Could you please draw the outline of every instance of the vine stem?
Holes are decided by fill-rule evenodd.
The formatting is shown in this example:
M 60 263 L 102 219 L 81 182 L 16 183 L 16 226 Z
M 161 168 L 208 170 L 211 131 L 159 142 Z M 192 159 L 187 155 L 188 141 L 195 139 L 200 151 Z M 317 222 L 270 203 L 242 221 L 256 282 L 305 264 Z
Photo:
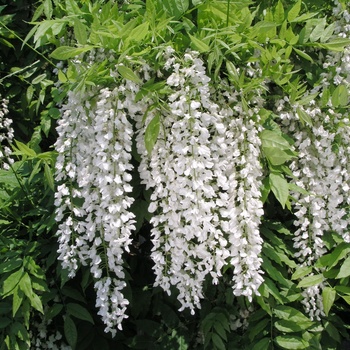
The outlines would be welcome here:
M 230 6 L 230 4 L 231 0 L 227 0 L 227 8 L 226 25 L 228 28 L 229 22 Z

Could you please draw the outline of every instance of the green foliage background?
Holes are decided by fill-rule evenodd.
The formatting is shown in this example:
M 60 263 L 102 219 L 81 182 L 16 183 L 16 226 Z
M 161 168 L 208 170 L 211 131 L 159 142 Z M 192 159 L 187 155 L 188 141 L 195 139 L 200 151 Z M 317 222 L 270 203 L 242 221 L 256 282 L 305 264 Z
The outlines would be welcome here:
M 38 332 L 37 324 L 45 320 L 48 334 L 60 331 L 64 336 L 63 341 L 75 349 L 221 349 L 340 349 L 344 340 L 348 338 L 350 303 L 349 268 L 350 244 L 344 243 L 335 231 L 327 233 L 324 238 L 329 253 L 309 268 L 298 268 L 293 249 L 293 216 L 289 199 L 288 161 L 295 156 L 290 145 L 281 141 L 281 133 L 272 111 L 276 96 L 288 95 L 302 106 L 310 102 L 303 99 L 304 92 L 317 84 L 323 68 L 318 65 L 318 54 L 327 50 L 341 50 L 350 42 L 333 39 L 331 30 L 333 2 L 312 0 L 298 1 L 247 1 L 155 0 L 122 2 L 77 0 L 8 1 L 0 0 L 0 94 L 9 100 L 10 116 L 14 122 L 16 142 L 13 146 L 15 162 L 9 170 L 0 170 L 0 349 L 31 349 Z M 170 297 L 153 287 L 148 200 L 149 196 L 134 173 L 135 196 L 139 204 L 133 208 L 137 218 L 137 227 L 131 252 L 124 257 L 128 276 L 128 286 L 125 293 L 130 302 L 129 317 L 114 339 L 103 332 L 104 327 L 96 313 L 92 278 L 83 266 L 71 281 L 57 260 L 56 225 L 54 215 L 54 167 L 56 154 L 53 150 L 56 121 L 60 116 L 59 107 L 70 89 L 87 89 L 89 85 L 109 86 L 113 84 L 106 61 L 78 75 L 69 59 L 94 49 L 114 50 L 118 62 L 126 66 L 118 72 L 126 79 L 137 80 L 136 69 L 144 58 L 157 64 L 157 46 L 171 44 L 179 54 L 190 48 L 199 51 L 206 60 L 210 77 L 219 84 L 222 77 L 228 77 L 237 90 L 242 90 L 242 100 L 248 101 L 265 76 L 271 80 L 266 96 L 265 134 L 261 136 L 268 175 L 263 191 L 265 215 L 260 229 L 264 241 L 262 254 L 265 283 L 260 287 L 260 295 L 250 303 L 242 297 L 234 297 L 230 286 L 230 265 L 217 287 L 207 281 L 202 308 L 193 316 L 187 311 L 179 313 L 175 289 Z M 322 293 L 326 316 L 320 321 L 312 321 L 305 315 L 301 302 L 301 289 L 316 284 L 327 277 L 327 286 Z M 253 61 L 254 50 L 261 50 L 260 62 L 263 78 L 248 78 L 236 69 Z M 154 81 L 142 89 L 140 98 L 147 95 L 162 97 L 164 84 Z M 338 110 L 348 113 L 348 94 L 345 99 L 337 101 Z M 156 141 L 157 132 L 149 128 L 148 145 L 150 150 Z M 245 316 L 247 325 L 234 330 L 233 322 Z M 63 60 L 67 70 L 54 72 L 58 60 Z M 312 122 L 302 110 L 298 116 L 307 125 Z M 339 96 L 339 92 L 331 83 L 328 94 Z M 125 56 L 135 57 L 132 66 Z M 305 278 L 312 270 L 317 274 Z M 134 164 L 139 163 L 135 154 Z

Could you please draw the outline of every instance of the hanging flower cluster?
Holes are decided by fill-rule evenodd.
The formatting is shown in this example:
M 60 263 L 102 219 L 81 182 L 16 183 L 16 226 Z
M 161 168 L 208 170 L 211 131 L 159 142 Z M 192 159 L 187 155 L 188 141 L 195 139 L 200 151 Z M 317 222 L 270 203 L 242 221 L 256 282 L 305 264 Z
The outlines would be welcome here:
M 204 65 L 197 52 L 186 52 L 182 60 L 176 57 L 173 50 L 168 47 L 165 68 L 168 72 L 167 85 L 172 91 L 164 102 L 160 110 L 154 109 L 148 116 L 148 123 L 160 113 L 161 133 L 151 155 L 146 151 L 144 144 L 145 127 L 142 130 L 142 119 L 137 120 L 137 126 L 140 131 L 137 138 L 138 152 L 143 156 L 139 170 L 142 181 L 147 187 L 153 189 L 149 211 L 155 214 L 150 221 L 153 225 L 152 234 L 154 269 L 156 277 L 155 286 L 159 285 L 170 294 L 170 286 L 176 286 L 179 292 L 178 299 L 181 304 L 181 309 L 200 307 L 200 300 L 203 296 L 203 282 L 208 274 L 216 284 L 221 275 L 223 266 L 229 264 L 233 265 L 233 289 L 235 295 L 245 295 L 250 299 L 257 290 L 262 281 L 259 255 L 262 243 L 258 228 L 263 213 L 259 190 L 261 173 L 258 130 L 250 115 L 245 116 L 237 101 L 232 101 L 235 109 L 224 107 L 228 101 L 222 101 L 222 107 L 215 101 L 216 92 L 210 91 L 209 78 L 206 74 Z M 219 92 L 220 99 L 224 100 Z
M 310 266 L 327 251 L 322 237 L 326 232 L 333 231 L 341 235 L 345 242 L 350 242 L 349 228 L 350 224 L 350 218 L 345 214 L 350 202 L 349 196 L 350 182 L 349 170 L 350 158 L 350 129 L 349 116 L 335 112 L 340 102 L 330 96 L 324 108 L 312 100 L 308 106 L 292 105 L 290 111 L 283 111 L 283 106 L 288 102 L 288 98 L 278 102 L 277 110 L 281 116 L 286 132 L 296 140 L 295 145 L 299 157 L 290 165 L 294 177 L 291 181 L 307 192 L 303 193 L 297 192 L 293 194 L 296 219 L 294 223 L 298 229 L 295 231 L 294 246 L 297 250 L 296 255 L 302 266 Z M 330 83 L 339 88 L 349 89 L 350 79 L 350 48 L 348 47 L 342 52 L 332 52 L 327 55 L 324 62 L 325 73 L 321 73 L 321 81 L 310 94 L 317 92 L 321 95 L 326 95 Z M 323 312 L 323 306 L 321 294 L 323 283 L 306 288 L 303 294 L 305 298 L 303 302 L 307 313 L 313 318 L 319 319 Z M 341 17 L 336 23 L 335 34 L 342 38 L 349 37 L 350 29 L 350 15 L 346 10 L 341 12 L 341 5 L 337 2 L 333 13 L 338 17 L 341 13 Z M 302 125 L 299 120 L 298 113 L 304 113 L 309 116 L 313 125 Z M 326 69 L 330 67 L 336 67 L 333 69 Z M 337 96 L 338 92 L 333 93 Z
M 8 169 L 13 160 L 9 157 L 12 152 L 9 146 L 13 139 L 14 135 L 14 131 L 11 126 L 12 120 L 5 116 L 9 113 L 8 106 L 9 101 L 5 99 L 1 99 L 1 94 L 0 96 L 0 160 L 1 168 Z
M 125 312 L 128 302 L 121 292 L 125 286 L 122 254 L 129 249 L 131 231 L 134 229 L 134 216 L 129 209 L 134 200 L 130 195 L 132 188 L 130 184 L 132 167 L 131 163 L 132 127 L 124 110 L 124 86 L 114 90 L 106 89 L 92 91 L 83 95 L 70 92 L 67 104 L 62 108 L 62 116 L 57 129 L 59 137 L 55 145 L 58 152 L 56 180 L 59 184 L 56 194 L 57 219 L 60 223 L 58 231 L 59 255 L 63 267 L 69 269 L 69 276 L 74 276 L 79 264 L 88 265 L 95 280 L 95 287 L 97 294 L 97 306 L 108 331 L 113 334 L 115 324 L 120 328 L 122 320 L 126 317 Z

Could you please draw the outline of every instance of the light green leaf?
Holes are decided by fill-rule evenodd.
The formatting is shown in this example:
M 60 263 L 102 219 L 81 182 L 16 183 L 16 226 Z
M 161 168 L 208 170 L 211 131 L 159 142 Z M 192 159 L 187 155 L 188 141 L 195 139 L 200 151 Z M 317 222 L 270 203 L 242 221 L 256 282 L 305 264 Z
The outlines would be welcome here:
M 12 294 L 11 293 L 21 280 L 24 274 L 23 266 L 22 268 L 13 273 L 8 277 L 4 280 L 3 284 L 2 295 L 5 296 L 8 294 Z
M 14 318 L 16 314 L 23 301 L 24 295 L 23 291 L 18 286 L 14 289 L 13 293 L 12 308 L 12 315 Z
M 277 336 L 275 339 L 276 344 L 282 348 L 288 350 L 295 350 L 308 349 L 309 347 L 309 343 L 302 339 L 302 338 L 294 336 Z
M 51 0 L 45 0 L 43 4 L 43 9 L 44 13 L 48 20 L 49 19 L 52 17 L 53 9 Z
M 76 326 L 72 319 L 68 316 L 67 315 L 64 321 L 64 333 L 67 341 L 70 346 L 74 349 L 75 349 L 78 337 L 77 330 Z
M 327 26 L 322 34 L 320 41 L 323 43 L 327 42 L 331 37 L 333 34 L 335 27 L 336 22 L 334 22 Z
M 283 150 L 289 150 L 291 147 L 287 140 L 282 136 L 276 132 L 275 132 L 271 130 L 263 130 L 260 134 L 260 138 L 262 142 L 262 146 L 265 147 L 274 147 Z
M 294 155 L 291 155 L 287 153 L 279 148 L 275 147 L 262 147 L 263 151 L 266 157 L 270 162 L 273 165 L 279 165 L 283 164 L 287 161 L 295 157 Z
M 333 107 L 337 108 L 338 107 L 343 107 L 347 105 L 349 99 L 348 90 L 345 85 L 341 84 L 343 85 L 338 85 L 332 94 L 331 100 L 332 102 Z
M 350 256 L 346 258 L 343 263 L 337 276 L 336 277 L 337 279 L 344 278 L 350 276 Z
M 315 27 L 311 33 L 309 39 L 312 42 L 314 42 L 320 39 L 325 31 L 326 20 L 323 16 L 323 18 L 318 21 L 320 21 Z
M 85 52 L 89 51 L 94 47 L 92 46 L 87 46 L 78 48 L 67 46 L 61 46 L 54 50 L 50 55 L 50 57 L 51 57 L 58 60 L 66 60 L 77 56 Z
M 75 18 L 74 21 L 74 34 L 77 41 L 80 45 L 85 45 L 87 41 L 87 33 L 85 25 L 79 19 Z
M 323 48 L 327 50 L 335 51 L 340 52 L 344 50 L 345 46 L 349 46 L 350 44 L 350 39 L 344 38 L 338 38 L 331 41 L 332 42 L 324 43 L 312 43 L 313 46 Z
M 297 286 L 297 287 L 301 288 L 305 288 L 313 286 L 318 285 L 324 280 L 324 278 L 323 274 L 316 274 L 318 275 L 314 275 L 306 277 L 301 280 Z
M 20 289 L 21 289 L 30 301 L 32 307 L 34 308 L 43 314 L 43 306 L 41 301 L 37 294 L 34 293 L 32 287 L 30 276 L 29 277 L 28 273 L 24 273 L 23 277 L 20 282 L 19 285 Z
M 294 47 L 293 48 L 293 49 L 298 55 L 307 60 L 313 63 L 314 62 L 312 58 L 310 57 L 312 56 L 310 56 L 303 51 L 300 50 Z
M 82 320 L 84 320 L 92 324 L 94 324 L 93 318 L 92 317 L 88 310 L 79 304 L 75 303 L 69 303 L 65 306 L 67 307 L 67 311 L 70 315 Z
M 282 23 L 284 20 L 284 10 L 283 3 L 279 0 L 276 6 L 274 14 L 274 19 L 277 24 L 282 24 Z
M 303 110 L 299 107 L 297 109 L 297 113 L 301 122 L 304 124 L 305 123 L 309 125 L 310 126 L 314 125 L 312 124 L 312 120 L 310 116 Z
M 310 266 L 301 266 L 294 272 L 291 278 L 293 280 L 299 279 L 304 277 L 312 272 L 312 267 Z
M 281 319 L 288 320 L 299 323 L 305 323 L 312 322 L 309 318 L 302 313 L 296 309 L 292 307 L 283 305 L 276 305 L 274 309 L 274 313 L 277 318 Z
M 188 10 L 189 6 L 189 0 L 175 0 L 175 3 L 178 10 L 181 14 L 183 14 Z
M 145 133 L 145 146 L 148 153 L 151 154 L 155 144 L 156 144 L 160 129 L 160 118 L 158 113 L 150 122 L 147 127 Z
M 122 77 L 128 80 L 130 80 L 137 83 L 141 84 L 142 82 L 140 78 L 129 68 L 123 65 L 118 65 L 117 68 L 118 71 Z
M 270 173 L 269 177 L 269 181 L 271 189 L 271 190 L 274 194 L 277 200 L 279 201 L 283 208 L 285 208 L 286 203 L 288 199 L 289 193 L 289 189 L 288 182 L 287 182 L 282 174 L 278 174 Z
M 191 44 L 192 44 L 194 49 L 198 50 L 200 53 L 207 52 L 211 49 L 210 48 L 206 43 L 199 39 L 195 37 L 190 34 L 188 34 L 191 40 Z
M 325 287 L 322 292 L 322 296 L 324 311 L 326 315 L 327 316 L 335 300 L 336 295 L 336 291 L 333 288 L 329 287 Z
M 149 24 L 148 22 L 144 22 L 133 29 L 132 30 L 127 38 L 128 41 L 131 41 L 140 42 L 147 36 L 148 32 Z
M 274 324 L 274 325 L 278 331 L 288 333 L 299 332 L 305 330 L 309 328 L 313 325 L 313 321 L 303 322 L 302 323 L 298 322 L 289 320 L 277 320 Z
M 291 22 L 299 15 L 301 7 L 301 0 L 298 0 L 294 5 L 288 12 L 287 18 L 289 22 Z

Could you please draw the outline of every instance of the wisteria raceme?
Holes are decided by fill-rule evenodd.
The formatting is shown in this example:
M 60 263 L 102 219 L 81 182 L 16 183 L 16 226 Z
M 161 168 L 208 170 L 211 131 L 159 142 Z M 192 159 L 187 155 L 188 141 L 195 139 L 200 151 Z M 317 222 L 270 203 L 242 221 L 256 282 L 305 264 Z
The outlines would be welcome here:
M 208 78 L 202 61 L 194 51 L 186 53 L 182 61 L 172 55 L 173 51 L 169 49 L 165 69 L 171 71 L 166 83 L 174 91 L 169 96 L 161 118 L 163 130 L 150 157 L 145 150 L 142 130 L 138 136 L 138 149 L 143 158 L 139 169 L 142 181 L 153 190 L 149 211 L 154 212 L 152 235 L 153 248 L 152 255 L 156 277 L 155 285 L 159 285 L 170 294 L 170 285 L 176 286 L 179 291 L 178 298 L 181 304 L 181 309 L 188 307 L 193 312 L 195 307 L 200 307 L 200 300 L 203 296 L 203 282 L 208 274 L 212 277 L 213 283 L 217 283 L 223 266 L 231 263 L 236 266 L 233 279 L 233 287 L 235 295 L 246 295 L 250 298 L 257 290 L 262 281 L 260 267 L 261 261 L 259 257 L 262 242 L 258 230 L 262 208 L 259 191 L 261 171 L 259 160 L 259 141 L 254 123 L 243 121 L 240 115 L 234 117 L 216 103 L 212 102 Z M 158 111 L 154 111 L 148 117 L 149 121 Z M 237 175 L 237 167 L 241 169 L 241 174 Z M 237 185 L 239 180 L 243 180 L 241 187 Z
M 9 157 L 12 152 L 9 146 L 13 139 L 14 135 L 14 131 L 11 125 L 13 120 L 5 116 L 9 114 L 8 105 L 9 101 L 5 99 L 1 99 L 1 94 L 0 97 L 0 167 L 4 169 L 9 169 L 10 164 L 14 161 Z
M 131 167 L 132 127 L 124 110 L 124 86 L 112 90 L 106 88 L 99 91 L 95 90 L 83 95 L 70 93 L 68 102 L 63 108 L 63 114 L 57 129 L 59 136 L 55 146 L 59 154 L 56 167 L 56 181 L 63 184 L 58 186 L 56 195 L 57 219 L 60 223 L 58 232 L 59 252 L 63 267 L 68 269 L 70 276 L 74 276 L 79 265 L 89 265 L 92 275 L 97 281 L 95 285 L 98 298 L 96 304 L 108 331 L 115 335 L 114 325 L 120 328 L 128 302 L 120 291 L 125 287 L 122 253 L 129 250 L 131 232 L 134 228 L 134 214 L 129 211 L 133 198 L 128 195 L 132 190 L 131 184 Z M 115 275 L 113 279 L 103 277 L 106 272 Z
M 326 100 L 327 108 L 325 112 L 312 100 L 308 106 L 291 105 L 291 111 L 283 111 L 283 106 L 289 102 L 286 98 L 278 103 L 277 110 L 280 114 L 286 132 L 296 140 L 295 147 L 299 154 L 297 159 L 293 161 L 291 167 L 294 177 L 291 181 L 307 192 L 305 193 L 293 192 L 296 219 L 294 223 L 297 227 L 294 240 L 294 246 L 297 250 L 296 256 L 302 265 L 310 266 L 319 258 L 327 252 L 322 238 L 327 231 L 334 231 L 341 235 L 345 242 L 350 242 L 349 228 L 350 222 L 345 209 L 350 204 L 349 196 L 350 182 L 349 171 L 350 131 L 349 116 L 337 113 L 333 104 L 338 102 L 333 99 Z M 309 93 L 316 92 L 321 94 L 329 88 L 330 82 L 336 86 L 343 85 L 348 89 L 350 80 L 350 52 L 348 47 L 342 52 L 332 52 L 327 55 L 324 63 L 325 73 L 321 73 L 321 82 Z M 305 299 L 303 303 L 311 318 L 319 319 L 323 312 L 321 292 L 323 288 L 323 284 L 305 288 L 303 294 Z M 340 12 L 341 7 L 337 1 L 334 13 L 339 19 L 336 23 L 336 34 L 341 37 L 348 37 L 350 32 L 350 18 L 347 11 Z M 312 121 L 312 125 L 302 125 L 299 120 L 298 109 L 307 114 Z M 333 66 L 335 69 L 326 69 Z

